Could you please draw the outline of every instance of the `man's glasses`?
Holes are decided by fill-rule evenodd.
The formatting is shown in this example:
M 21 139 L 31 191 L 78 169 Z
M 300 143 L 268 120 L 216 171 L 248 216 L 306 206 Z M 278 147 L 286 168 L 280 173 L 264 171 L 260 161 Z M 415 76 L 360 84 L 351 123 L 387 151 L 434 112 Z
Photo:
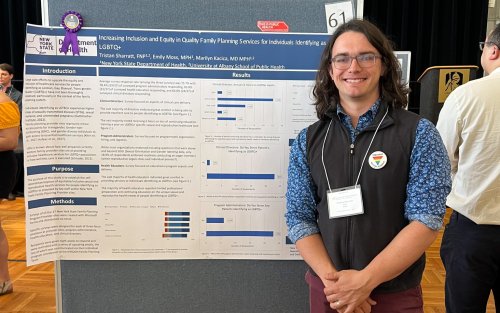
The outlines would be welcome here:
M 479 42 L 479 47 L 480 51 L 483 51 L 484 47 L 490 45 L 496 45 L 495 43 L 490 41 L 485 41 L 487 42 Z
M 359 66 L 363 68 L 367 68 L 372 67 L 375 63 L 377 58 L 382 58 L 381 56 L 373 53 L 365 53 L 353 57 L 346 55 L 338 55 L 332 58 L 331 61 L 336 69 L 344 70 L 350 68 L 353 59 L 357 59 L 356 60 Z

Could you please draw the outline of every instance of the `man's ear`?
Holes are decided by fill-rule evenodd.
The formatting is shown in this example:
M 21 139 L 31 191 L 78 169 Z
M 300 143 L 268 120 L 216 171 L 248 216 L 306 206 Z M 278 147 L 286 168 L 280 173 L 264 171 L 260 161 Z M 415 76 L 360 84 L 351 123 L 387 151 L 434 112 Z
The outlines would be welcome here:
M 489 55 L 489 59 L 492 60 L 500 59 L 500 48 L 498 46 L 494 45 L 493 46 Z
M 495 58 L 498 58 L 496 59 L 500 58 L 500 48 L 497 46 L 495 46 L 494 49 Z

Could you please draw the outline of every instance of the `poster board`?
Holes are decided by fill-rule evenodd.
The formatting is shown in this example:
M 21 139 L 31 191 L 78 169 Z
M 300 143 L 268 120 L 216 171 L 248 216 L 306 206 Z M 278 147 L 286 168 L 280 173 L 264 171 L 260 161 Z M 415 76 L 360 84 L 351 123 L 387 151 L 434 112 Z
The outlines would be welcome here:
M 308 292 L 303 277 L 307 266 L 301 261 L 205 260 L 170 260 L 166 261 L 60 261 L 57 266 L 58 290 L 58 312 L 166 312 L 191 312 L 197 310 L 208 312 L 306 312 L 308 308 Z M 231 1 L 223 0 L 209 1 L 163 1 L 151 0 L 117 3 L 89 0 L 69 3 L 61 0 L 47 0 L 48 25 L 58 26 L 62 14 L 68 10 L 75 10 L 84 15 L 86 26 L 127 27 L 154 29 L 192 29 L 244 31 L 258 31 L 257 20 L 285 21 L 290 32 L 320 33 L 327 31 L 324 22 L 325 4 L 332 1 L 311 1 L 305 2 L 298 0 L 276 1 Z M 357 16 L 362 16 L 363 1 L 356 1 Z

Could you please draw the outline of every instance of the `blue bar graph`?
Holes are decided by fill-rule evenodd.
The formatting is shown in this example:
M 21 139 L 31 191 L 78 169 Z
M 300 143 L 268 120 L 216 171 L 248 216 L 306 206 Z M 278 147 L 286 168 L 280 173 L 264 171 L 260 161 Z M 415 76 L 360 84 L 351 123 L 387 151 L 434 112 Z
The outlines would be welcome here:
M 165 232 L 168 233 L 173 232 L 177 233 L 178 232 L 188 232 L 191 230 L 188 228 L 165 228 Z
M 251 174 L 231 173 L 207 173 L 207 179 L 225 179 L 236 180 L 234 179 L 243 180 L 271 180 L 275 179 L 275 174 Z
M 190 212 L 182 211 L 167 211 L 163 213 L 165 214 L 164 232 L 162 235 L 163 238 L 187 238 L 188 234 L 185 234 L 190 232 Z
M 165 217 L 165 221 L 190 221 L 190 218 L 188 217 Z
M 206 221 L 207 224 L 212 223 L 224 223 L 224 218 L 207 218 Z
M 163 234 L 162 237 L 165 238 L 187 238 L 188 235 L 186 234 Z
M 207 237 L 273 237 L 273 231 L 207 231 L 206 234 Z
M 164 223 L 164 226 L 167 227 L 189 227 L 190 224 L 188 223 Z
M 247 106 L 243 104 L 217 104 L 217 107 L 224 108 L 244 108 Z
M 232 91 L 217 91 L 217 95 L 215 99 L 216 115 L 212 117 L 216 123 L 213 127 L 223 127 L 230 128 L 236 125 L 254 126 L 259 128 L 266 127 L 275 127 L 277 123 L 281 123 L 284 117 L 282 107 L 283 105 L 279 98 L 274 99 L 272 94 L 265 92 L 258 87 L 250 93 L 237 94 Z M 223 109 L 222 113 L 219 113 L 221 109 Z
M 265 102 L 271 102 L 274 100 L 271 98 L 250 98 L 232 97 L 220 97 L 216 99 L 220 101 L 246 101 Z
M 189 216 L 190 214 L 190 212 L 165 212 L 165 215 L 174 216 Z

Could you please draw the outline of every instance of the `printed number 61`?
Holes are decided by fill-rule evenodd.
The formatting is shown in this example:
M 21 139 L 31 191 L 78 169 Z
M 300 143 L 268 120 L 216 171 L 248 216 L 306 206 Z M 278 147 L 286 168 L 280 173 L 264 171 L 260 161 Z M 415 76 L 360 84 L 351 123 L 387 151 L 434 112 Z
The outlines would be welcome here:
M 339 22 L 336 17 L 335 18 L 336 13 L 332 13 L 329 17 L 329 18 L 328 22 L 330 27 L 334 28 L 338 26 L 339 24 Z M 342 19 L 341 25 L 345 23 L 345 14 L 342 10 L 338 15 L 340 15 Z

